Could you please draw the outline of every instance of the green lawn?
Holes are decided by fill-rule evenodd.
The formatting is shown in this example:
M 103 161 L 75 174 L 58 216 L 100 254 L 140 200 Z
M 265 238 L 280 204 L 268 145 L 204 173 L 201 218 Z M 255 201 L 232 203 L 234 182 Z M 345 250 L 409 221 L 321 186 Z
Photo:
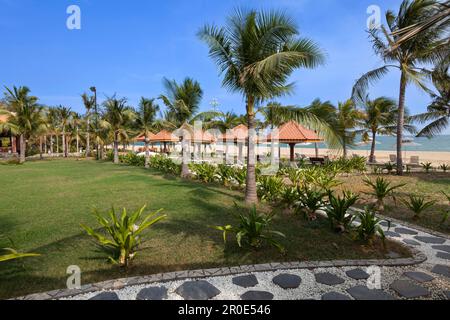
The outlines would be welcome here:
M 280 261 L 382 258 L 384 254 L 379 246 L 367 247 L 329 231 L 324 221 L 310 223 L 292 215 L 283 213 L 277 216 L 274 228 L 283 232 L 289 237 L 283 241 L 288 251 L 287 256 L 281 256 L 276 249 L 264 248 L 258 252 L 240 249 L 231 240 L 225 251 L 220 232 L 210 229 L 208 225 L 221 225 L 233 222 L 230 212 L 234 202 L 242 202 L 243 194 L 216 186 L 209 186 L 162 175 L 154 171 L 91 161 L 56 160 L 40 162 L 29 162 L 22 166 L 0 165 L 0 182 L 2 186 L 0 206 L 0 234 L 12 239 L 16 248 L 22 251 L 39 253 L 43 256 L 0 264 L 0 298 L 7 298 L 31 293 L 64 288 L 66 281 L 66 268 L 70 265 L 81 266 L 83 284 L 121 277 L 191 269 Z M 106 261 L 107 255 L 96 247 L 88 236 L 81 230 L 80 223 L 96 226 L 95 221 L 91 213 L 94 207 L 106 212 L 112 206 L 136 209 L 145 204 L 152 210 L 164 208 L 168 218 L 147 233 L 148 239 L 127 274 Z M 408 251 L 394 243 L 388 243 L 388 249 L 408 255 Z M 11 246 L 7 241 L 1 240 L 0 247 Z

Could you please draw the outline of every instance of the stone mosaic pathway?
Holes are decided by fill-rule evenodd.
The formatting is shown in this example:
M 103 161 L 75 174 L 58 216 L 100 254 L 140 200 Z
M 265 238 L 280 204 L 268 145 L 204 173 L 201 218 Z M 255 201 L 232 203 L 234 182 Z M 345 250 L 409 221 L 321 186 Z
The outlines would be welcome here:
M 403 226 L 396 222 L 388 233 L 388 236 L 418 250 L 427 256 L 427 261 L 418 265 L 411 266 L 395 267 L 381 266 L 381 289 L 369 289 L 366 282 L 369 277 L 367 268 L 361 267 L 355 261 L 355 266 L 343 267 L 296 269 L 223 276 L 154 283 L 145 285 L 127 286 L 113 291 L 93 292 L 72 297 L 69 299 L 94 300 L 205 300 L 209 299 L 220 300 L 301 300 L 305 299 L 320 300 L 384 300 L 407 299 L 427 299 L 446 300 L 450 299 L 450 239 L 429 234 L 408 226 Z

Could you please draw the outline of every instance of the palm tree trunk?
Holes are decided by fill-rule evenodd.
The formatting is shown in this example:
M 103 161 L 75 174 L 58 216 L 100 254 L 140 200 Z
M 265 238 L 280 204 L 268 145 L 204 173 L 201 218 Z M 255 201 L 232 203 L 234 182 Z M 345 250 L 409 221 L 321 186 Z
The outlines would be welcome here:
M 43 160 L 43 140 L 42 136 L 39 136 L 39 152 L 40 160 Z
M 90 131 L 89 133 L 90 127 L 90 120 L 88 116 L 87 121 L 87 125 L 86 142 L 86 157 L 89 157 L 90 155 L 91 150 L 90 149 Z
M 400 88 L 399 105 L 398 112 L 397 135 L 397 175 L 402 176 L 403 174 L 403 156 L 402 152 L 403 136 L 405 107 L 406 81 L 406 77 L 404 72 L 402 71 L 400 83 Z
M 371 163 L 375 163 L 375 156 L 376 140 L 376 131 L 373 131 L 372 134 L 372 140 L 371 151 L 369 159 L 370 164 Z
M 76 135 L 77 133 L 76 140 L 76 147 L 77 149 L 76 154 L 79 155 L 79 131 L 78 126 L 76 129 Z
M 182 168 L 181 177 L 183 178 L 188 178 L 190 173 L 188 164 L 190 157 L 189 143 L 187 142 L 183 139 L 182 144 Z
M 50 153 L 53 157 L 53 150 L 54 152 L 53 145 L 53 141 L 54 143 L 53 139 L 53 135 L 50 135 Z
M 114 164 L 119 164 L 119 152 L 118 154 L 119 144 L 118 137 L 117 133 L 114 133 Z
M 47 135 L 44 135 L 44 153 L 47 154 Z
M 57 157 L 59 157 L 59 135 L 56 135 L 56 149 Z
M 145 168 L 149 168 L 149 160 L 150 156 L 149 147 L 149 142 L 147 138 L 145 138 Z M 148 136 L 146 132 L 146 137 Z
M 23 134 L 21 134 L 19 138 L 20 140 L 19 145 L 20 143 L 20 154 L 19 163 L 21 163 L 21 164 L 25 163 L 26 155 L 26 148 L 25 139 Z
M 64 157 L 68 157 L 66 155 L 66 142 L 65 129 L 63 129 L 62 136 L 62 141 L 63 153 Z
M 254 101 L 253 97 L 247 97 L 247 115 L 248 127 L 249 131 L 247 157 L 248 157 L 247 164 L 246 190 L 245 203 L 252 205 L 258 202 L 256 186 L 256 182 L 255 145 L 255 122 L 254 105 Z

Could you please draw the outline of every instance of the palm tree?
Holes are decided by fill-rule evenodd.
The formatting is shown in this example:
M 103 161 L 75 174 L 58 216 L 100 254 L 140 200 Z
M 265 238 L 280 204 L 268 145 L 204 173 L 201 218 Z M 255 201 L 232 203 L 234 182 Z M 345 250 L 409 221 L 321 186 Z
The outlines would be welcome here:
M 210 47 L 210 58 L 214 59 L 220 70 L 224 75 L 223 86 L 234 92 L 240 92 L 246 99 L 246 113 L 249 131 L 249 138 L 246 192 L 246 202 L 251 205 L 257 202 L 255 166 L 255 107 L 263 102 L 292 92 L 294 84 L 287 84 L 288 79 L 294 70 L 301 67 L 313 68 L 319 65 L 324 61 L 324 57 L 316 44 L 311 40 L 298 38 L 299 32 L 295 23 L 283 13 L 275 11 L 267 12 L 245 11 L 237 10 L 233 16 L 229 17 L 226 27 L 219 27 L 212 25 L 204 26 L 199 32 L 199 37 Z
M 160 108 L 155 102 L 155 99 L 147 99 L 142 97 L 139 105 L 139 109 L 136 116 L 134 127 L 139 130 L 138 134 L 139 136 L 143 135 L 145 144 L 145 167 L 148 168 L 149 166 L 149 160 L 150 156 L 149 151 L 149 141 L 148 137 L 150 132 L 154 131 L 155 127 L 156 114 L 159 112 Z
M 437 66 L 432 75 L 433 83 L 438 93 L 431 93 L 433 101 L 428 107 L 428 112 L 421 114 L 412 117 L 412 120 L 418 121 L 420 123 L 429 123 L 418 133 L 418 137 L 428 137 L 430 138 L 441 133 L 449 125 L 450 113 L 450 85 L 449 66 L 448 62 Z
M 168 128 L 174 129 L 181 128 L 186 123 L 193 119 L 195 114 L 199 108 L 200 103 L 203 96 L 203 92 L 199 83 L 191 78 L 186 78 L 180 85 L 175 80 L 171 81 L 167 79 L 164 79 L 164 83 L 166 94 L 159 97 L 167 108 L 168 109 L 165 113 L 163 125 Z M 185 152 L 190 153 L 190 150 L 184 150 L 189 148 L 182 141 L 182 171 L 181 176 L 186 178 L 189 174 L 189 168 L 184 158 Z
M 67 158 L 69 153 L 67 139 L 66 131 L 70 123 L 72 115 L 72 111 L 70 107 L 65 107 L 60 105 L 57 109 L 59 115 L 60 127 L 61 129 L 62 145 L 64 157 Z
M 332 128 L 336 120 L 336 107 L 329 101 L 322 102 L 320 99 L 315 99 L 306 109 Z M 315 153 L 317 158 L 319 155 L 319 150 L 318 143 L 315 143 Z
M 127 105 L 127 99 L 125 98 L 118 99 L 114 96 L 107 99 L 103 104 L 104 110 L 104 114 L 103 119 L 109 129 L 113 134 L 114 146 L 114 163 L 117 164 L 119 163 L 119 140 L 122 138 L 128 139 L 128 133 L 125 127 L 128 121 L 134 119 L 134 113 L 132 109 Z
M 26 141 L 30 138 L 45 125 L 42 112 L 42 107 L 37 104 L 38 98 L 34 96 L 30 96 L 30 89 L 27 87 L 14 87 L 12 89 L 5 87 L 5 101 L 7 109 L 1 112 L 8 114 L 8 119 L 6 123 L 0 124 L 0 131 L 4 130 L 11 131 L 12 134 L 19 136 L 20 146 L 20 153 L 19 162 L 24 164 L 26 157 Z
M 362 135 L 364 141 L 371 141 L 371 151 L 369 159 L 370 164 L 375 162 L 376 135 L 379 134 L 390 135 L 395 134 L 397 107 L 397 103 L 392 99 L 385 97 L 380 97 L 374 100 L 370 100 L 369 96 L 366 96 L 361 102 L 363 108 L 364 116 L 360 123 L 361 129 L 356 131 L 357 133 Z
M 54 143 L 53 136 L 55 135 L 57 139 L 58 140 L 59 132 L 59 114 L 57 109 L 52 107 L 49 107 L 46 114 L 47 115 L 46 122 L 50 135 L 50 152 L 53 156 L 54 150 Z M 57 140 L 57 151 L 55 152 L 59 153 L 59 149 L 58 142 Z
M 350 99 L 342 103 L 340 101 L 337 108 L 336 115 L 335 129 L 341 141 L 343 148 L 343 157 L 347 158 L 348 151 L 348 147 L 353 145 L 356 134 L 355 128 L 357 127 L 362 119 L 364 119 L 364 115 L 361 111 L 357 109 L 354 101 Z
M 441 29 L 438 25 L 431 27 L 407 41 L 401 43 L 395 50 L 391 50 L 396 41 L 399 37 L 394 33 L 397 31 L 424 21 L 434 15 L 437 2 L 436 0 L 403 0 L 397 16 L 391 11 L 386 11 L 387 28 L 382 25 L 382 31 L 378 30 L 371 30 L 370 33 L 374 51 L 378 55 L 384 60 L 385 65 L 377 69 L 371 71 L 362 76 L 356 83 L 353 90 L 353 96 L 361 96 L 370 84 L 378 80 L 389 72 L 391 68 L 397 69 L 401 72 L 398 105 L 397 134 L 397 174 L 403 175 L 403 163 L 402 150 L 403 132 L 405 121 L 405 98 L 407 85 L 412 82 L 424 90 L 428 91 L 423 82 L 426 76 L 418 65 L 422 63 L 428 63 L 437 61 L 445 52 L 445 48 L 448 44 L 448 40 L 444 39 L 445 33 L 445 28 Z
M 86 109 L 86 157 L 89 157 L 91 149 L 90 148 L 90 123 L 91 111 L 95 106 L 95 99 L 93 96 L 89 96 L 85 93 L 80 97 L 82 97 L 83 103 Z

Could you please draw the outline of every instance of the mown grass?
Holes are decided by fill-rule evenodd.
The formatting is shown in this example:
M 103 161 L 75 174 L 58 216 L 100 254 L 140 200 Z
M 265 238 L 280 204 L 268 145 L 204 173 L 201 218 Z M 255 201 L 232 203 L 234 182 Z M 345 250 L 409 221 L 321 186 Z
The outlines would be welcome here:
M 429 173 L 421 172 L 419 173 L 411 173 L 401 177 L 393 175 L 383 175 L 381 176 L 390 181 L 393 185 L 405 184 L 405 186 L 395 191 L 395 199 L 387 198 L 386 201 L 387 206 L 383 214 L 401 220 L 441 232 L 450 234 L 450 218 L 442 224 L 443 214 L 442 212 L 450 209 L 448 201 L 442 192 L 450 193 L 450 173 L 439 173 L 435 172 Z M 340 177 L 340 181 L 344 183 L 339 189 L 346 189 L 360 194 L 361 198 L 357 205 L 360 207 L 373 203 L 373 197 L 364 193 L 370 192 L 371 188 L 364 184 L 363 180 L 367 178 L 363 175 L 352 175 L 348 176 Z M 423 213 L 423 216 L 419 219 L 413 219 L 414 214 L 406 208 L 404 204 L 399 200 L 403 199 L 408 200 L 408 194 L 413 194 L 425 197 L 428 200 L 435 200 L 436 204 L 431 208 Z M 367 177 L 375 181 L 377 175 L 368 175 Z
M 211 185 L 205 185 L 168 176 L 164 176 L 155 171 L 94 161 L 48 160 L 27 163 L 23 165 L 0 165 L 0 182 L 2 186 L 0 206 L 0 234 L 13 240 L 15 247 L 21 251 L 41 253 L 40 257 L 8 262 L 0 264 L 0 298 L 9 298 L 31 293 L 64 288 L 67 280 L 66 270 L 69 265 L 78 265 L 82 271 L 82 280 L 84 284 L 122 277 L 192 269 L 283 261 L 383 258 L 387 251 L 394 251 L 408 257 L 409 251 L 396 243 L 388 242 L 386 252 L 378 241 L 374 247 L 368 247 L 345 236 L 338 235 L 330 231 L 325 221 L 305 222 L 302 218 L 280 212 L 275 219 L 274 228 L 286 234 L 288 239 L 281 240 L 288 252 L 284 257 L 275 249 L 266 247 L 258 251 L 239 249 L 233 240 L 225 247 L 220 233 L 207 226 L 234 223 L 231 213 L 234 202 L 241 204 L 243 200 L 243 193 Z M 97 226 L 91 212 L 95 208 L 105 212 L 112 206 L 119 208 L 137 209 L 145 204 L 152 210 L 163 208 L 168 218 L 147 232 L 147 241 L 127 272 L 107 262 L 107 254 L 96 246 L 80 227 L 80 223 Z M 0 247 L 10 246 L 9 242 L 2 238 Z

